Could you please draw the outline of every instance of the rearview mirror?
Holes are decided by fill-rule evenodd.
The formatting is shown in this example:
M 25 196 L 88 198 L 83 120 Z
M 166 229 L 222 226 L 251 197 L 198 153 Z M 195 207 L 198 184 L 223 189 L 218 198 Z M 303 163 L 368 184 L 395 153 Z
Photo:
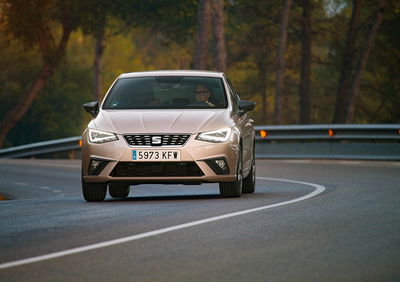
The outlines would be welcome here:
M 98 101 L 94 101 L 94 102 L 85 103 L 83 106 L 85 111 L 91 114 L 94 118 L 98 115 L 99 111 L 99 103 Z
M 248 101 L 244 100 L 240 100 L 239 103 L 239 107 L 240 111 L 239 114 L 240 116 L 244 114 L 249 111 L 253 110 L 255 108 L 256 104 L 255 102 Z

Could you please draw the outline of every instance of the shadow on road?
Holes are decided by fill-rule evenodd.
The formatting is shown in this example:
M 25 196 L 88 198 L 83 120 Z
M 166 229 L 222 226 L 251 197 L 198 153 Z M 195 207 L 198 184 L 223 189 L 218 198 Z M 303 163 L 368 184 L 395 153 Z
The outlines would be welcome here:
M 217 194 L 204 194 L 200 195 L 176 195 L 154 196 L 142 196 L 130 197 L 123 199 L 106 199 L 105 202 L 136 202 L 157 201 L 167 201 L 188 200 L 202 200 L 219 199 L 223 199 Z

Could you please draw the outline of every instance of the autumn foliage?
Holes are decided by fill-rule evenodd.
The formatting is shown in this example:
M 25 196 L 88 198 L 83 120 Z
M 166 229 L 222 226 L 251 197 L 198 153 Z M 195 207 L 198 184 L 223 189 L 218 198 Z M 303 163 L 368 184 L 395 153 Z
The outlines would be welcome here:
M 216 0 L 150 0 L 146 1 L 122 0 L 109 1 L 71 0 L 0 0 L 0 147 L 7 147 L 45 140 L 79 135 L 90 117 L 82 111 L 81 106 L 85 102 L 101 99 L 114 79 L 121 73 L 157 69 L 203 69 L 225 71 L 242 99 L 252 100 L 258 103 L 252 117 L 257 124 L 384 123 L 400 123 L 400 3 L 394 0 L 359 0 L 349 1 L 297 0 L 275 1 L 241 0 L 230 1 Z

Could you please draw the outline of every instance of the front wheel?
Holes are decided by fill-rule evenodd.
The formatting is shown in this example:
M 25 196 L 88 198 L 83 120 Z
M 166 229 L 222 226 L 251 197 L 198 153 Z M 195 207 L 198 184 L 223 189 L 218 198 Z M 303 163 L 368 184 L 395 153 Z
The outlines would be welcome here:
M 247 177 L 243 179 L 243 193 L 254 193 L 255 189 L 256 175 L 256 171 L 255 158 L 253 154 L 251 169 L 248 176 Z
M 99 202 L 104 200 L 106 195 L 107 188 L 107 184 L 95 183 L 87 183 L 82 180 L 82 190 L 84 199 L 89 202 Z
M 239 152 L 238 159 L 237 172 L 237 176 L 235 182 L 223 182 L 219 183 L 219 188 L 221 197 L 228 198 L 236 197 L 240 197 L 242 193 L 243 183 L 243 169 L 242 158 L 242 154 L 243 153 Z

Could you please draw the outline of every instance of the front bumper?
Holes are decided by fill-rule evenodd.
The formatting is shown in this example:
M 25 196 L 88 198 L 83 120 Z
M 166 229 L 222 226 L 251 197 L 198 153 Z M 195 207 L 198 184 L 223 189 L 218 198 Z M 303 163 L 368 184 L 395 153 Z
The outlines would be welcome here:
M 82 174 L 84 182 L 108 183 L 121 182 L 133 184 L 150 183 L 170 183 L 193 184 L 212 182 L 231 182 L 235 181 L 236 177 L 237 157 L 239 148 L 239 137 L 234 131 L 231 136 L 229 141 L 222 143 L 214 143 L 196 140 L 196 134 L 191 135 L 185 145 L 180 147 L 151 147 L 145 149 L 169 149 L 180 150 L 181 159 L 180 163 L 195 163 L 201 172 L 200 175 L 192 176 L 169 176 L 163 175 L 138 177 L 126 176 L 122 177 L 115 173 L 117 165 L 122 164 L 132 163 L 132 150 L 137 149 L 143 149 L 143 147 L 135 147 L 131 146 L 127 143 L 122 135 L 118 135 L 119 140 L 111 142 L 99 144 L 93 144 L 88 141 L 87 131 L 84 131 L 82 138 L 83 143 L 82 150 Z M 215 159 L 225 159 L 230 171 L 225 174 L 217 174 L 213 168 L 206 161 Z M 108 161 L 97 175 L 89 175 L 89 163 L 93 159 Z

